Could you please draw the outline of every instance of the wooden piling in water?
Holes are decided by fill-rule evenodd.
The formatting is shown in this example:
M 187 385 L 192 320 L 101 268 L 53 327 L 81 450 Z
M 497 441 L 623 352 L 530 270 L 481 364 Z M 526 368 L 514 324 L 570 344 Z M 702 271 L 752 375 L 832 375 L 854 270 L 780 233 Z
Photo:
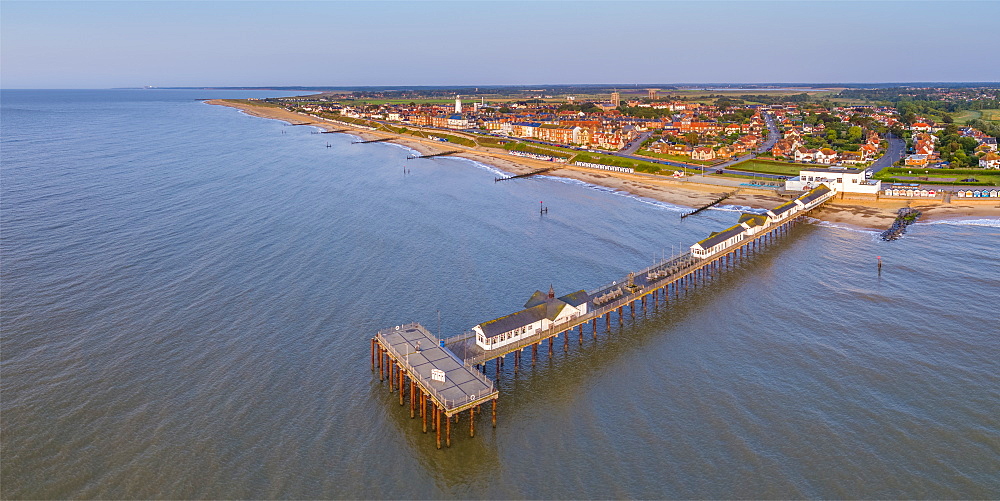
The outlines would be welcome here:
M 412 420 L 415 416 L 416 406 L 415 404 L 416 396 L 416 391 L 414 382 L 411 375 L 410 384 L 410 393 L 409 397 L 410 401 L 410 416 Z
M 437 449 L 441 449 L 441 438 L 440 415 L 440 411 L 435 404 L 434 409 L 434 417 L 436 437 L 436 443 Z
M 532 343 L 532 356 L 531 365 L 534 366 L 536 361 L 537 355 L 537 351 L 538 343 L 534 343 L 533 345 Z
M 398 372 L 399 382 L 399 402 L 400 406 L 404 405 L 404 390 L 405 376 L 405 372 L 401 365 Z
M 446 446 L 450 448 L 450 434 L 451 422 L 451 418 L 446 416 Z
M 427 432 L 427 427 L 426 404 L 426 394 L 421 390 L 420 401 L 420 414 L 422 422 L 422 432 L 425 433 Z
M 492 427 L 496 429 L 497 415 L 496 409 L 497 407 L 497 399 L 494 398 L 492 401 Z
M 471 408 L 470 411 L 470 437 L 474 437 L 475 431 L 474 424 L 475 412 L 475 408 Z

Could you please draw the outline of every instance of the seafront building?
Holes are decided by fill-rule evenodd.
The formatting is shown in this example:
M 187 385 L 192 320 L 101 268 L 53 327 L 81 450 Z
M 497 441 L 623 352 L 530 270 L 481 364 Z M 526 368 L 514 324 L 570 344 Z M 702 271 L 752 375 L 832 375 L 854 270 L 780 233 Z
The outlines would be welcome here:
M 868 180 L 864 170 L 853 168 L 810 168 L 801 170 L 798 176 L 785 181 L 785 189 L 791 191 L 806 191 L 818 186 L 823 183 L 838 192 L 875 194 L 881 190 L 881 180 Z
M 552 286 L 547 294 L 536 290 L 525 304 L 523 310 L 476 325 L 472 330 L 476 333 L 476 344 L 486 350 L 495 349 L 518 341 L 536 334 L 551 327 L 571 320 L 587 313 L 589 297 L 586 291 L 581 290 L 556 299 Z

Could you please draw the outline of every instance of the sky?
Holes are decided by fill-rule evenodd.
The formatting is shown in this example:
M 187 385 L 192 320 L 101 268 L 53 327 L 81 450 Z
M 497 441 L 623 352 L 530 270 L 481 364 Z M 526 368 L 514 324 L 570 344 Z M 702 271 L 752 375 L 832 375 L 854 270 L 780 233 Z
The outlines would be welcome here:
M 58 2 L 1 0 L 0 5 L 0 88 L 103 88 L 153 86 L 275 86 L 466 85 L 740 83 L 998 82 L 1000 74 L 996 53 L 1000 43 L 1000 2 L 924 1 L 873 2 L 861 1 L 643 1 L 631 2 L 579 1 L 523 2 L 498 0 L 476 1 L 343 2 L 339 1 Z

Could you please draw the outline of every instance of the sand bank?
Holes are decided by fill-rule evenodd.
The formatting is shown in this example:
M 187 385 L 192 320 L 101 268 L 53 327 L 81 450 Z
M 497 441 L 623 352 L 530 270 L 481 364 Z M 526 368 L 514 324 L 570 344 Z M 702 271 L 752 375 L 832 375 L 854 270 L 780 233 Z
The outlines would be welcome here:
M 513 174 L 522 174 L 538 168 L 552 167 L 553 163 L 508 155 L 504 150 L 489 148 L 472 148 L 450 143 L 443 143 L 417 137 L 378 131 L 369 131 L 343 123 L 332 123 L 276 107 L 260 106 L 245 103 L 210 99 L 209 104 L 233 107 L 253 116 L 281 120 L 295 124 L 308 124 L 328 130 L 352 129 L 351 134 L 367 139 L 392 138 L 392 142 L 406 146 L 426 155 L 452 150 L 462 151 L 455 155 L 484 163 Z M 956 218 L 1000 218 L 1000 203 L 965 203 L 959 199 L 950 204 L 916 199 L 912 200 L 833 200 L 814 213 L 814 217 L 825 221 L 859 228 L 883 230 L 891 224 L 899 208 L 908 206 L 923 211 L 922 220 L 938 220 Z M 697 207 L 708 203 L 733 188 L 715 185 L 699 183 L 697 177 L 678 179 L 638 173 L 632 174 L 603 171 L 568 165 L 545 174 L 573 179 L 618 190 L 642 197 L 682 206 Z M 772 190 L 742 188 L 737 195 L 726 200 L 724 204 L 764 209 L 773 207 L 788 200 Z

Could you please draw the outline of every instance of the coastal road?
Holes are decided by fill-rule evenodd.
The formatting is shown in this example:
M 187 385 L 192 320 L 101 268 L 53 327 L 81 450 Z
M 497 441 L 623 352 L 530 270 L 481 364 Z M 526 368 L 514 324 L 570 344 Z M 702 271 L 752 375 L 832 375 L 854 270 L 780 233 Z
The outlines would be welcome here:
M 628 144 L 619 152 L 628 155 L 634 154 L 641 147 L 642 143 L 652 136 L 653 132 L 651 130 L 646 132 L 642 133 L 634 140 Z
M 768 135 L 765 141 L 757 150 L 758 154 L 766 152 L 771 150 L 775 144 L 780 138 L 780 133 L 775 123 L 773 115 L 764 112 L 765 123 L 768 129 Z
M 906 144 L 904 140 L 890 133 L 886 136 L 889 144 L 885 154 L 873 162 L 869 169 L 873 173 L 877 173 L 886 167 L 890 166 L 897 161 L 903 158 L 905 151 Z

